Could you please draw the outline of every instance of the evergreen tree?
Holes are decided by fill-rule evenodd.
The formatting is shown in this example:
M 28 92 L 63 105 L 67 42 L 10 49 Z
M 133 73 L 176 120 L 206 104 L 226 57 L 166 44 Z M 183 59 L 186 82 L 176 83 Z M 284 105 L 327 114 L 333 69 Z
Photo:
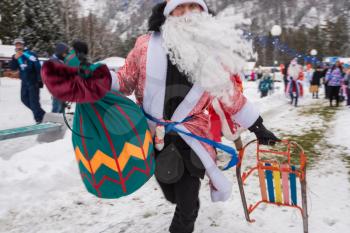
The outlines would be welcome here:
M 14 39 L 18 37 L 19 37 L 21 29 L 23 25 L 24 21 L 24 5 L 23 1 L 19 0 L 1 0 L 0 9 L 0 14 L 2 19 L 0 25 L 0 40 L 1 40 L 3 44 L 12 44 Z
M 342 56 L 349 56 L 349 54 L 346 54 L 346 49 L 349 44 L 349 32 L 347 31 L 348 27 L 348 22 L 346 17 L 344 16 L 340 16 L 337 21 L 336 23 L 335 34 L 336 32 L 335 38 L 336 36 L 336 42 L 334 45 L 337 49 L 339 48 L 338 54 Z M 330 44 L 333 46 L 333 43 Z
M 84 27 L 81 27 L 80 23 L 80 19 L 78 16 L 78 11 L 80 7 L 79 1 L 77 0 L 60 0 L 59 5 L 60 12 L 60 16 L 63 21 L 63 33 L 64 39 L 67 43 L 71 44 L 75 38 L 76 39 L 81 33 L 81 29 L 82 31 Z
M 52 53 L 55 43 L 63 39 L 63 20 L 59 15 L 59 11 L 58 4 L 53 0 L 26 0 L 24 9 L 25 17 L 25 24 L 21 34 L 29 47 L 40 55 L 48 56 Z

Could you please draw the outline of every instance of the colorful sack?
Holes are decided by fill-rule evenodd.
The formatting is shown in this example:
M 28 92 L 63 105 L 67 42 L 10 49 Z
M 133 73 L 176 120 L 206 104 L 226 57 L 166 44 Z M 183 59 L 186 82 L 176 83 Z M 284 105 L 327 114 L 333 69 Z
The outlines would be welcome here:
M 78 76 L 78 68 L 74 68 L 61 64 L 48 62 L 43 65 L 42 73 L 43 80 L 51 92 L 56 98 L 77 103 L 73 125 L 73 144 L 82 179 L 88 191 L 101 198 L 118 198 L 131 194 L 145 184 L 154 173 L 154 155 L 152 137 L 146 120 L 139 106 L 118 92 L 109 90 L 111 85 L 111 78 L 108 68 L 103 65 L 94 65 L 87 67 L 89 74 L 84 77 Z

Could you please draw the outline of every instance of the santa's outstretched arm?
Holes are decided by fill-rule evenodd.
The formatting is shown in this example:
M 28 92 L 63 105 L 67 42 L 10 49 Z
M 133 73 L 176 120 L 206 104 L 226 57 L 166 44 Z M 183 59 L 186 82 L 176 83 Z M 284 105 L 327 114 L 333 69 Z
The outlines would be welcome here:
M 126 95 L 131 95 L 135 89 L 139 78 L 139 57 L 140 53 L 139 52 L 139 48 L 138 44 L 141 43 L 137 39 L 135 46 L 130 52 L 126 58 L 124 66 L 119 69 L 117 73 L 112 71 L 111 70 L 112 80 L 112 85 L 111 89 L 113 90 L 117 90 L 121 92 Z
M 220 100 L 220 105 L 223 109 L 223 111 L 227 112 L 233 121 L 237 123 L 242 127 L 250 131 L 255 134 L 259 142 L 260 143 L 266 145 L 273 143 L 279 140 L 273 133 L 266 129 L 263 124 L 263 120 L 256 106 L 245 97 L 242 92 L 238 88 L 239 85 L 234 85 L 235 90 L 233 95 L 229 97 L 229 100 Z

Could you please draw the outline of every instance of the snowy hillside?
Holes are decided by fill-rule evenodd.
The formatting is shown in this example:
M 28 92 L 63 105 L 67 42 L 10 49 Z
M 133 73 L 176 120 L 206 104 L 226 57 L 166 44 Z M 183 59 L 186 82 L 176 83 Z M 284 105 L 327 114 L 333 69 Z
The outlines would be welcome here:
M 100 200 L 87 193 L 79 176 L 69 132 L 65 139 L 49 144 L 37 144 L 33 137 L 1 142 L 1 148 L 6 148 L 0 152 L 0 174 L 2 178 L 0 184 L 0 233 L 61 233 L 65 232 L 94 233 L 121 233 L 166 233 L 175 208 L 164 200 L 156 180 L 152 179 L 145 186 L 130 196 L 116 200 Z M 349 232 L 350 226 L 348 218 L 350 214 L 349 151 L 350 153 L 349 134 L 342 129 L 349 127 L 350 109 L 341 106 L 337 111 L 328 109 L 327 102 L 322 99 L 313 101 L 308 94 L 302 101 L 299 108 L 291 107 L 284 97 L 281 86 L 270 96 L 265 99 L 260 99 L 256 89 L 256 83 L 244 83 L 246 95 L 260 107 L 267 126 L 279 134 L 302 143 L 313 140 L 310 132 L 327 130 L 316 143 L 321 152 L 317 154 L 308 153 L 310 160 L 307 177 L 310 224 L 310 232 L 325 233 Z M 245 222 L 234 170 L 230 170 L 225 174 L 234 184 L 234 193 L 228 202 L 213 204 L 210 200 L 208 180 L 203 181 L 200 195 L 201 207 L 195 233 L 230 233 L 234 232 L 251 233 L 275 233 L 280 232 L 291 233 L 302 232 L 302 222 L 298 210 L 270 207 L 260 207 L 253 215 L 257 222 L 250 224 Z M 17 80 L 0 79 L 0 108 L 7 110 L 0 113 L 1 128 L 24 125 L 32 122 L 30 113 L 22 106 L 18 94 L 21 83 Z M 259 198 L 259 190 L 256 184 L 246 188 L 247 194 L 255 198 Z M 45 109 L 49 110 L 50 96 L 45 89 L 41 96 Z M 242 137 L 246 143 L 253 138 L 252 134 L 246 133 Z M 322 116 L 327 113 L 327 122 Z M 26 147 L 19 146 L 22 141 Z
M 105 3 L 104 1 L 88 0 L 79 0 L 80 6 L 81 4 L 83 14 L 86 15 L 90 12 L 92 12 L 98 15 L 102 15 L 103 14 L 103 10 L 105 7 Z
M 299 27 L 303 25 L 309 28 L 324 24 L 326 20 L 336 20 L 340 15 L 344 14 L 350 16 L 350 1 L 346 0 L 337 0 L 330 2 L 326 0 L 297 0 L 293 1 L 285 0 L 248 0 L 244 1 L 236 0 L 207 0 L 208 5 L 215 11 L 219 11 L 230 5 L 234 6 L 238 12 L 242 12 L 249 18 L 253 20 L 261 32 L 265 31 L 269 31 L 273 24 L 279 24 L 288 27 Z M 146 22 L 151 12 L 151 8 L 157 3 L 163 0 L 127 0 L 79 0 L 85 9 L 90 9 L 100 14 L 104 10 L 103 16 L 112 21 L 116 30 L 122 34 L 132 34 L 140 30 L 145 30 Z

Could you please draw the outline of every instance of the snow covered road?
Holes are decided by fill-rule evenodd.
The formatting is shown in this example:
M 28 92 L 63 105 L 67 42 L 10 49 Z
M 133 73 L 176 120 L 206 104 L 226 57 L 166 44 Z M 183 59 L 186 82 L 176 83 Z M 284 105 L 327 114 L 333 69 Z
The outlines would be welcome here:
M 1 142 L 0 161 L 0 232 L 48 233 L 53 232 L 102 233 L 166 233 L 175 207 L 165 201 L 157 184 L 153 179 L 133 195 L 117 200 L 100 200 L 87 193 L 79 176 L 70 139 L 71 135 L 67 135 L 65 139 L 48 144 L 37 145 L 34 137 L 25 138 Z M 288 138 L 292 135 L 297 135 L 296 139 L 315 142 L 316 146 L 308 149 L 319 153 L 314 155 L 308 171 L 308 193 L 310 224 L 310 233 L 331 233 L 348 232 L 350 228 L 350 208 L 349 204 L 350 194 L 349 172 L 350 136 L 349 128 L 350 109 L 343 107 L 334 112 L 327 110 L 326 102 L 322 100 L 311 100 L 308 95 L 301 102 L 302 107 L 296 108 L 289 106 L 281 89 L 265 99 L 259 99 L 255 83 L 246 83 L 246 95 L 260 106 L 267 127 Z M 229 202 L 213 204 L 210 200 L 208 181 L 202 181 L 201 198 L 201 207 L 195 233 L 230 233 L 234 232 L 247 233 L 274 233 L 280 232 L 291 233 L 302 232 L 302 221 L 297 210 L 262 206 L 253 215 L 257 223 L 250 224 L 245 222 L 234 170 L 225 173 L 234 183 L 234 193 Z M 32 122 L 31 114 L 20 104 L 18 80 L 3 80 L 0 89 L 0 129 L 29 124 Z M 50 97 L 46 91 L 43 95 L 43 102 L 46 110 L 50 110 Z M 246 192 L 254 197 L 259 197 L 259 187 L 249 187 Z M 254 136 L 244 132 L 243 141 L 248 142 Z M 321 133 L 310 134 L 313 129 Z

